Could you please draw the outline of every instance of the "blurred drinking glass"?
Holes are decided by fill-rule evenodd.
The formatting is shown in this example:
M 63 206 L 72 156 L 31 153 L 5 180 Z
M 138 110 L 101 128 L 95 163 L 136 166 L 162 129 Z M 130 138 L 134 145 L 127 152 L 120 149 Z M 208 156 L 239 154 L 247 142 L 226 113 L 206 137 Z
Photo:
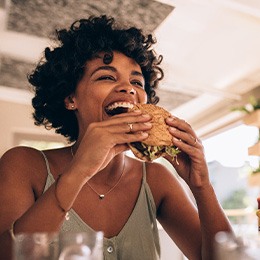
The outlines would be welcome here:
M 96 232 L 67 232 L 60 234 L 59 242 L 60 246 L 60 251 L 59 260 L 103 260 L 103 232 Z
M 226 232 L 220 232 L 216 234 L 215 239 L 215 258 L 213 259 L 220 260 L 228 259 L 231 260 L 259 260 L 260 252 L 260 236 L 256 235 L 252 235 L 236 236 Z
M 58 235 L 55 233 L 21 233 L 16 235 L 13 244 L 13 260 L 56 260 L 58 256 Z

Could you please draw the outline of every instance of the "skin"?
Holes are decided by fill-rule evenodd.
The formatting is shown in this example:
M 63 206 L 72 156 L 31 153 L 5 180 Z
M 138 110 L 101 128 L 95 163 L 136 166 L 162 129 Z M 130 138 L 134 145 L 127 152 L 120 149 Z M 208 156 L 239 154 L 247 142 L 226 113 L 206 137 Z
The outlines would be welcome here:
M 86 223 L 95 230 L 102 230 L 107 238 L 117 235 L 127 221 L 133 210 L 138 197 L 142 179 L 142 162 L 125 156 L 123 152 L 129 149 L 126 143 L 144 140 L 147 136 L 146 131 L 152 127 L 149 116 L 143 114 L 139 111 L 112 116 L 108 116 L 105 109 L 108 105 L 116 101 L 123 101 L 133 103 L 146 103 L 147 97 L 143 87 L 144 83 L 140 67 L 135 61 L 118 52 L 114 52 L 114 59 L 109 65 L 105 65 L 102 60 L 102 56 L 87 62 L 84 76 L 77 86 L 76 91 L 66 98 L 64 102 L 67 109 L 74 110 L 79 124 L 79 138 L 73 146 L 74 158 L 69 147 L 46 151 L 52 173 L 55 179 L 61 175 L 56 188 L 56 198 L 54 184 L 42 195 L 47 176 L 46 166 L 42 155 L 35 149 L 23 147 L 16 147 L 6 152 L 0 160 L 0 255 L 8 260 L 8 245 L 10 248 L 10 236 L 8 231 L 13 223 L 15 233 L 23 232 L 58 231 L 63 223 L 65 214 L 58 205 L 57 199 L 62 207 L 67 210 L 72 207 Z M 182 151 L 178 156 L 178 163 L 171 158 L 167 158 L 190 188 L 195 198 L 198 207 L 198 211 L 188 198 L 179 181 L 171 172 L 162 165 L 157 163 L 147 163 L 147 181 L 151 189 L 157 209 L 157 218 L 170 236 L 189 259 L 212 259 L 212 241 L 217 231 L 231 231 L 230 226 L 217 200 L 210 182 L 202 144 L 189 124 L 177 117 L 169 117 L 166 122 L 172 135 L 174 144 Z M 97 195 L 86 183 L 87 182 L 99 192 L 104 193 L 114 186 L 122 174 L 123 167 L 123 175 L 118 185 L 104 200 L 100 201 Z M 129 122 L 133 123 L 133 129 L 129 134 Z

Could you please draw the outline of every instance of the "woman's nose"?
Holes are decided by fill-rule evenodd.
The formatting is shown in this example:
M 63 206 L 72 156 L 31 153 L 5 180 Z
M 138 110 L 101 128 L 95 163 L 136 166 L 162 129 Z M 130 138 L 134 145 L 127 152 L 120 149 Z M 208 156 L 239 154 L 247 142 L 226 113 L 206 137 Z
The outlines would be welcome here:
M 117 91 L 129 94 L 135 95 L 136 94 L 136 90 L 131 86 L 129 85 L 126 85 L 118 87 Z

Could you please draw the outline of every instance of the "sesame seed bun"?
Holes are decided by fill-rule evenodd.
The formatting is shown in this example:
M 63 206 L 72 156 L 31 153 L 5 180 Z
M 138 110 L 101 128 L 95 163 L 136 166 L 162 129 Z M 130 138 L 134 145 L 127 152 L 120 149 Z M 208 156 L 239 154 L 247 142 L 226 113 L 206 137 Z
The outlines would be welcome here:
M 174 157 L 179 151 L 173 147 L 172 136 L 169 132 L 167 124 L 166 125 L 165 119 L 171 116 L 169 112 L 162 107 L 150 104 L 136 104 L 130 111 L 139 110 L 152 116 L 151 124 L 153 125 L 151 129 L 146 132 L 150 135 L 142 142 L 137 142 L 128 144 L 131 150 L 136 157 L 144 161 L 152 161 L 164 155 L 168 154 Z M 169 150 L 173 151 L 173 154 L 169 154 Z

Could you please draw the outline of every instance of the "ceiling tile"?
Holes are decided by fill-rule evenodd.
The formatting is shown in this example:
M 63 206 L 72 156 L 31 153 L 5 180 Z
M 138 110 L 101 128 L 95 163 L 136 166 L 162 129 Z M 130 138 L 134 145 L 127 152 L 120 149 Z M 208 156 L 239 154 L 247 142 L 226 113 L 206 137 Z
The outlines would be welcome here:
M 105 1 L 87 0 L 89 1 L 81 0 L 30 0 L 24 1 L 12 0 L 9 9 L 8 25 L 8 30 L 12 30 L 35 35 L 42 37 L 48 37 L 51 35 L 55 28 L 62 28 L 70 26 L 76 19 L 85 18 L 91 15 L 99 15 L 103 14 L 112 15 L 120 21 L 131 24 L 144 29 L 148 32 L 152 32 L 172 11 L 175 7 L 154 1 L 148 0 L 117 0 Z

